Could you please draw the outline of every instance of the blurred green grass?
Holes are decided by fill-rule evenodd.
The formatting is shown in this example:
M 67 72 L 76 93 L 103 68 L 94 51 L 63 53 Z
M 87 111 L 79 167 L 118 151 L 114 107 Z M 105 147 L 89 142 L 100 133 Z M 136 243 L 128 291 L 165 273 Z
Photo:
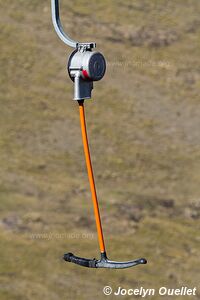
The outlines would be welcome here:
M 134 269 L 122 271 L 84 269 L 62 262 L 61 258 L 64 252 L 72 251 L 81 256 L 92 257 L 99 255 L 93 213 L 84 161 L 76 102 L 72 101 L 72 87 L 66 73 L 66 61 L 70 51 L 57 38 L 52 27 L 49 4 L 45 1 L 21 1 L 1 2 L 0 39 L 1 88 L 0 93 L 1 116 L 0 121 L 0 179 L 0 233 L 1 237 L 0 290 L 0 299 L 85 299 L 104 298 L 102 290 L 106 284 L 115 288 L 122 286 L 129 288 L 141 286 L 155 288 L 162 286 L 198 286 L 199 282 L 199 192 L 200 169 L 199 132 L 200 121 L 199 104 L 200 72 L 199 53 L 199 19 L 200 4 L 198 0 L 178 1 L 118 1 L 62 1 L 62 18 L 72 37 L 83 40 L 95 40 L 109 62 L 105 79 L 95 85 L 94 100 L 86 102 L 86 114 L 93 162 L 109 258 L 122 260 L 143 256 L 148 258 L 149 264 Z M 84 238 L 85 234 L 92 238 Z

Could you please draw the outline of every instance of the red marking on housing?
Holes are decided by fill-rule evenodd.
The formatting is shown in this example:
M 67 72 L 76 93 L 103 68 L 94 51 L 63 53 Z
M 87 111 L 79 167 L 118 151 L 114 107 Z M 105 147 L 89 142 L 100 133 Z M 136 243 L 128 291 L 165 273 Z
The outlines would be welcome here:
M 82 72 L 83 76 L 87 79 L 90 79 L 88 72 L 86 70 L 82 70 Z

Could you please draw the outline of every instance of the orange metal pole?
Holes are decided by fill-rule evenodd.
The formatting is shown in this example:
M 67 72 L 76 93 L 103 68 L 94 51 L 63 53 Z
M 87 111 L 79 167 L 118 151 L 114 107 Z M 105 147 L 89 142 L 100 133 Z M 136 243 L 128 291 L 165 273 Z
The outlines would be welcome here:
M 88 175 L 89 182 L 91 191 L 95 217 L 97 230 L 99 245 L 101 253 L 105 252 L 105 247 L 101 222 L 99 209 L 96 191 L 94 177 L 93 173 L 91 160 L 90 155 L 88 140 L 87 135 L 86 124 L 85 120 L 84 103 L 84 99 L 83 101 L 79 101 L 79 106 L 80 120 L 82 136 L 84 150 L 86 163 Z

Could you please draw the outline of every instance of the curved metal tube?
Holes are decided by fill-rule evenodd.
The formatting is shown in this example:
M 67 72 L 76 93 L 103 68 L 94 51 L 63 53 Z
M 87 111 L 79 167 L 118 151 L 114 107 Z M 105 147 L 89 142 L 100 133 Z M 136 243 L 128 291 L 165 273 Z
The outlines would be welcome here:
M 59 7 L 59 0 L 51 0 L 51 4 L 52 18 L 53 24 L 56 32 L 62 41 L 66 44 L 71 47 L 76 48 L 79 43 L 79 42 L 73 40 L 67 35 L 66 35 L 64 31 L 60 20 Z

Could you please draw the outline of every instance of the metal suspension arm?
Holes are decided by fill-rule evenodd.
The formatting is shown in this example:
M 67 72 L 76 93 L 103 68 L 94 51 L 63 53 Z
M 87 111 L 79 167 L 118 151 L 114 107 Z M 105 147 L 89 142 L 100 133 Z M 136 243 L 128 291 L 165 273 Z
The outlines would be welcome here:
M 92 42 L 81 43 L 72 39 L 64 32 L 60 18 L 59 7 L 59 0 L 51 0 L 51 5 L 52 19 L 55 30 L 57 34 L 62 41 L 69 46 L 73 48 L 77 48 L 87 50 L 89 50 L 96 47 L 96 43 Z
M 51 0 L 51 1 L 52 19 L 55 30 L 58 35 L 62 41 L 66 44 L 71 47 L 76 48 L 79 43 L 79 42 L 72 40 L 64 31 L 60 20 L 59 5 L 59 0 Z

